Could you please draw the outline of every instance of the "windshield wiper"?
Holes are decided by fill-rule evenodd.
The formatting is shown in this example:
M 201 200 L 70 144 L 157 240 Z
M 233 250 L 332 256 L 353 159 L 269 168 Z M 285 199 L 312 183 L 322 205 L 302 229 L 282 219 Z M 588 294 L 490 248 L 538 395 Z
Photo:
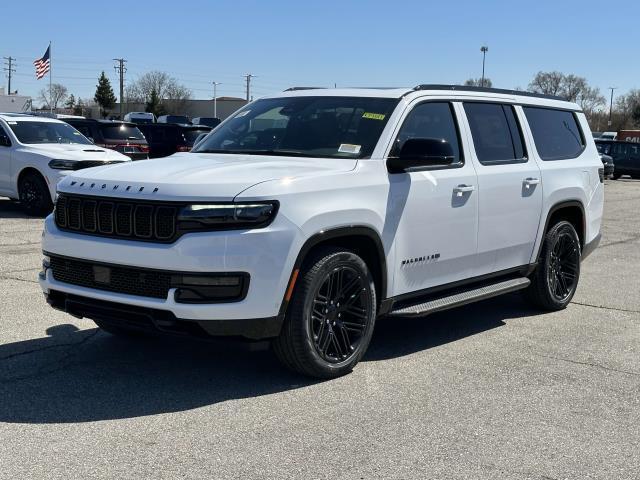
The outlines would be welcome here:
M 238 154 L 261 155 L 286 156 L 309 157 L 314 156 L 299 151 L 291 150 L 283 150 L 265 149 L 261 150 L 257 149 L 240 149 L 234 150 L 212 149 L 203 149 L 193 153 L 215 153 Z

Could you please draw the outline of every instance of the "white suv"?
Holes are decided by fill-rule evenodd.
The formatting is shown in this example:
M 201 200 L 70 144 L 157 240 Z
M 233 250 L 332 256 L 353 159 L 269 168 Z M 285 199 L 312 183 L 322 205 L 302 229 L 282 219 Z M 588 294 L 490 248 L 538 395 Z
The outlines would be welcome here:
M 46 219 L 43 240 L 44 259 L 40 282 L 50 304 L 73 315 L 92 319 L 103 329 L 116 335 L 155 331 L 203 336 L 242 336 L 252 339 L 271 339 L 275 353 L 285 365 L 304 374 L 327 378 L 347 373 L 364 355 L 379 316 L 418 316 L 520 289 L 537 305 L 550 311 L 566 307 L 577 288 L 581 262 L 598 244 L 603 205 L 603 168 L 586 120 L 578 105 L 554 98 L 512 91 L 426 84 L 412 89 L 297 89 L 250 103 L 212 132 L 193 151 L 158 160 L 72 173 L 60 183 L 56 211 Z
M 117 162 L 129 161 L 128 157 L 114 151 L 97 147 L 67 123 L 54 119 L 23 114 L 0 113 L 0 195 L 20 200 L 21 206 L 30 214 L 36 215 L 47 214 L 51 212 L 56 193 L 56 185 L 60 179 L 72 171 Z

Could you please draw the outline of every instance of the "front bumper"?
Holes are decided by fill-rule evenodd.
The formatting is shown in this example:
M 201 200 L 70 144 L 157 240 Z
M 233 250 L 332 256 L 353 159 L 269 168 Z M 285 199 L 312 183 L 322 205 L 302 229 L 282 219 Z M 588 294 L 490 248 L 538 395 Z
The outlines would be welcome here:
M 279 334 L 283 321 L 283 315 L 268 318 L 204 321 L 177 318 L 171 311 L 133 306 L 121 303 L 106 301 L 50 290 L 46 296 L 48 303 L 55 309 L 63 311 L 79 318 L 88 318 L 108 325 L 133 331 L 200 337 L 243 337 L 250 340 L 261 340 L 275 337 Z
M 275 319 L 280 313 L 286 288 L 292 271 L 300 240 L 299 230 L 283 216 L 279 216 L 269 227 L 263 229 L 196 233 L 185 235 L 172 244 L 160 244 L 99 237 L 61 231 L 56 226 L 52 215 L 45 220 L 42 244 L 43 250 L 55 255 L 93 262 L 133 267 L 196 273 L 246 272 L 251 280 L 245 297 L 239 301 L 223 303 L 189 304 L 175 302 L 175 289 L 170 289 L 166 298 L 155 298 L 132 295 L 64 283 L 56 280 L 49 268 L 40 275 L 40 285 L 45 294 L 51 296 L 51 292 L 157 311 L 169 312 L 175 319 L 206 323 L 237 322 L 239 326 L 247 319 Z

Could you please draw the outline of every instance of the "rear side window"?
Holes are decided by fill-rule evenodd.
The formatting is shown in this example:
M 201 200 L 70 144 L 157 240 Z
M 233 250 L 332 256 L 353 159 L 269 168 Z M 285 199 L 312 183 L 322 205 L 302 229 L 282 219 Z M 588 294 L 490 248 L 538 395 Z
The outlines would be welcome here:
M 144 140 L 144 137 L 141 131 L 135 126 L 124 124 L 102 124 L 100 128 L 105 139 L 114 140 Z
M 445 139 L 451 146 L 454 153 L 454 158 L 453 165 L 458 166 L 462 165 L 458 136 L 458 131 L 451 104 L 444 102 L 427 102 L 416 106 L 408 115 L 399 131 L 394 150 L 394 154 L 397 154 L 406 140 L 413 138 L 426 138 Z
M 532 132 L 537 151 L 542 160 L 559 160 L 579 157 L 585 146 L 584 137 L 573 112 L 537 107 L 523 107 L 525 114 Z
M 485 103 L 464 103 L 464 107 L 469 123 L 477 157 L 481 163 L 485 165 L 523 162 L 527 161 L 521 132 L 512 106 L 508 105 Z

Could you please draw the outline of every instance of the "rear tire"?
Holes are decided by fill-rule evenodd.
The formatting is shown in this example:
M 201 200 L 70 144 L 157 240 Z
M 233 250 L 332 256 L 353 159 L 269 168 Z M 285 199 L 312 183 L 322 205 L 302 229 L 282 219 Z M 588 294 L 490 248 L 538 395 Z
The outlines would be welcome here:
M 277 357 L 287 368 L 311 377 L 329 379 L 349 373 L 364 355 L 370 342 L 374 327 L 377 309 L 375 285 L 373 278 L 365 262 L 353 252 L 332 247 L 318 249 L 301 268 L 281 333 L 273 342 L 272 346 Z
M 39 174 L 30 171 L 21 177 L 18 186 L 19 198 L 22 209 L 28 214 L 34 216 L 44 216 L 49 214 L 53 209 L 53 204 L 50 195 L 49 189 L 43 177 Z
M 528 299 L 535 307 L 550 311 L 563 310 L 570 302 L 576 290 L 579 281 L 581 250 L 579 238 L 572 224 L 566 221 L 560 221 L 551 227 L 545 235 L 537 267 L 530 279 L 532 283 L 525 292 Z

